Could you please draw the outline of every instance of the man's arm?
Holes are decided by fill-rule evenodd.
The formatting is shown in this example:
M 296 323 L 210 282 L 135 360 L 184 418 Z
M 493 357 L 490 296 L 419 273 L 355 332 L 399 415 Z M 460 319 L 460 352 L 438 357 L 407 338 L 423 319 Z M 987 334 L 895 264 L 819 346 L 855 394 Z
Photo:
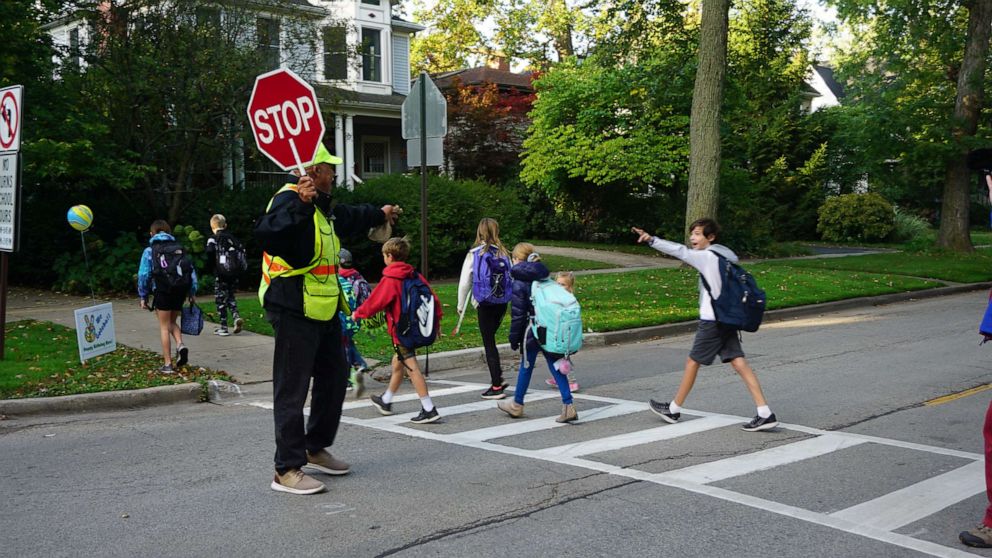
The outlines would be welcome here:
M 339 236 L 347 236 L 367 233 L 369 229 L 385 223 L 386 215 L 383 209 L 370 204 L 336 204 L 332 209 L 335 231 Z
M 315 209 L 313 203 L 304 203 L 295 191 L 287 191 L 279 194 L 273 200 L 270 209 L 255 223 L 254 234 L 262 250 L 271 255 L 280 257 L 295 268 L 304 267 L 314 258 L 314 230 L 313 217 Z

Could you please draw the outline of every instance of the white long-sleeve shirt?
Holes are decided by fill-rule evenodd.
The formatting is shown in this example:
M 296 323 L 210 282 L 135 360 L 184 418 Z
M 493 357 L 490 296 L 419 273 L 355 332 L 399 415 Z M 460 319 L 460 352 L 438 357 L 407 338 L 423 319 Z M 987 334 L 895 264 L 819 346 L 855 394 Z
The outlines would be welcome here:
M 482 249 L 482 244 L 468 251 L 461 270 L 458 287 L 458 299 L 457 310 L 459 314 L 463 313 L 467 308 L 467 302 L 471 302 L 473 307 L 477 307 L 478 303 L 472 295 L 474 255 Z
M 698 283 L 699 295 L 699 314 L 700 320 L 716 321 L 710 296 L 703 285 L 702 278 L 708 283 L 714 297 L 718 298 L 722 288 L 722 281 L 719 271 L 719 260 L 714 251 L 734 263 L 738 263 L 738 258 L 735 253 L 725 246 L 718 244 L 711 244 L 707 249 L 701 250 L 691 249 L 683 244 L 672 242 L 654 236 L 649 244 L 653 248 L 668 255 L 675 257 L 695 268 L 700 274 L 701 278 Z

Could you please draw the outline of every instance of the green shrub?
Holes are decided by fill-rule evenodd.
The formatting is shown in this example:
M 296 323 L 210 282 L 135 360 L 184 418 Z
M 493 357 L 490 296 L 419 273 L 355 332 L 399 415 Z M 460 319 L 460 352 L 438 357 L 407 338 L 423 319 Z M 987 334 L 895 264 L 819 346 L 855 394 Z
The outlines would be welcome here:
M 864 194 L 846 194 L 830 198 L 818 209 L 819 218 L 817 230 L 824 240 L 837 242 L 854 241 L 874 242 L 884 240 L 894 228 L 895 212 L 892 205 L 879 194 L 866 193 Z
M 930 225 L 926 220 L 919 216 L 901 209 L 895 206 L 893 228 L 889 235 L 888 240 L 897 243 L 911 243 L 915 244 L 928 240 L 932 230 Z
M 456 276 L 459 272 L 466 253 L 474 241 L 479 219 L 490 216 L 500 222 L 501 238 L 508 246 L 524 238 L 525 207 L 513 191 L 476 181 L 452 180 L 430 175 L 428 187 L 428 239 L 429 273 L 431 278 Z M 353 191 L 335 191 L 335 198 L 344 203 L 370 203 L 374 205 L 398 204 L 404 211 L 393 231 L 395 236 L 409 235 L 412 248 L 409 262 L 419 268 L 422 245 L 420 237 L 420 177 L 390 175 L 365 182 Z M 365 235 L 341 238 L 343 245 L 353 252 L 356 268 L 371 280 L 378 278 L 383 267 L 380 245 L 372 243 Z

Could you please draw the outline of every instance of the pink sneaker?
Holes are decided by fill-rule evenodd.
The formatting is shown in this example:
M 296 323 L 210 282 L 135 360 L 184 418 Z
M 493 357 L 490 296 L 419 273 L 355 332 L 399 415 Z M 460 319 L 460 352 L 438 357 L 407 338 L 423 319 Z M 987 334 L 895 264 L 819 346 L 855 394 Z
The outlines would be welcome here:
M 549 378 L 545 380 L 545 382 L 546 384 L 553 387 L 557 387 L 557 384 L 554 378 Z

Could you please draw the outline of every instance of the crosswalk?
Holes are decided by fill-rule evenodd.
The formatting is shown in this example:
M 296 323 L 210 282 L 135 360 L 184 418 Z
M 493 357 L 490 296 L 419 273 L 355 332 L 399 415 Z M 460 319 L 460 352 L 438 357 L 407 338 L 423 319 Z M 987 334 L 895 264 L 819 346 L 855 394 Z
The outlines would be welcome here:
M 371 412 L 370 401 L 346 401 L 342 422 L 350 425 L 580 468 L 685 490 L 874 539 L 933 556 L 954 557 L 975 556 L 959 548 L 953 548 L 902 534 L 895 531 L 985 491 L 984 458 L 979 454 L 854 433 L 827 431 L 782 422 L 780 429 L 797 435 L 796 441 L 663 472 L 611 463 L 602 456 L 663 441 L 672 441 L 746 423 L 750 418 L 683 409 L 683 421 L 600 437 L 593 435 L 570 443 L 529 449 L 506 441 L 559 428 L 574 428 L 555 422 L 555 416 L 528 417 L 474 428 L 479 420 L 465 420 L 465 430 L 442 431 L 431 425 L 414 425 L 409 422 L 415 411 L 383 417 Z M 854 505 L 835 511 L 818 511 L 737 491 L 716 484 L 747 475 L 831 456 L 868 444 L 912 450 L 964 461 L 964 465 Z M 460 415 L 492 411 L 496 403 L 486 400 L 446 404 L 446 399 L 465 399 L 466 394 L 482 392 L 487 386 L 468 382 L 433 380 L 430 392 L 447 424 L 457 424 Z M 649 411 L 647 403 L 587 394 L 574 394 L 583 425 Z M 541 400 L 558 400 L 558 391 L 536 390 L 527 393 L 528 409 Z M 393 403 L 417 401 L 415 393 L 398 395 Z M 271 410 L 271 402 L 257 401 L 244 403 Z

